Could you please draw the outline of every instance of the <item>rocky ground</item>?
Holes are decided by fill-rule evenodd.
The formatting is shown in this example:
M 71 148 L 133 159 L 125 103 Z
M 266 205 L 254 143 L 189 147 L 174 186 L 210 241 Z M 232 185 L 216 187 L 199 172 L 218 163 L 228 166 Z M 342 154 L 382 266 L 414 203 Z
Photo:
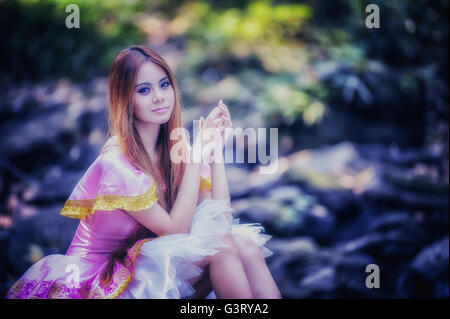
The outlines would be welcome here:
M 260 222 L 273 237 L 267 245 L 275 254 L 268 259 L 268 264 L 285 298 L 362 298 L 449 297 L 448 181 L 441 181 L 435 169 L 442 155 L 439 149 L 400 149 L 378 144 L 358 144 L 342 142 L 334 145 L 291 152 L 279 158 L 277 174 L 259 175 L 257 166 L 250 168 L 242 164 L 228 165 L 227 172 L 235 216 L 249 222 Z M 84 86 L 77 85 L 65 80 L 39 85 L 8 89 L 2 93 L 2 101 L 10 101 L 0 108 L 0 173 L 0 204 L 2 209 L 0 217 L 0 295 L 4 296 L 10 286 L 33 263 L 48 254 L 64 253 L 70 243 L 78 221 L 60 216 L 59 212 L 74 186 L 94 159 L 106 139 L 107 79 L 97 79 Z M 368 289 L 365 284 L 368 264 L 377 264 L 380 270 L 380 289 Z M 203 111 L 194 107 L 185 111 L 186 122 L 198 117 Z

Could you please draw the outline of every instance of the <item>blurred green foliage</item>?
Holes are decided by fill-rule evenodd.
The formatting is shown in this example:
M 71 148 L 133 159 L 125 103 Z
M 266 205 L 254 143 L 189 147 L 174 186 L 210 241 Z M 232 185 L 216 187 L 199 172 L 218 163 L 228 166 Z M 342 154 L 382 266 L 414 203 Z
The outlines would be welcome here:
M 105 72 L 112 58 L 123 46 L 142 41 L 143 35 L 139 29 L 133 23 L 133 15 L 143 8 L 144 1 L 118 1 L 114 0 L 98 1 L 81 0 L 77 1 L 63 0 L 1 0 L 0 5 L 0 20 L 1 38 L 4 49 L 1 53 L 1 70 L 18 80 L 26 79 L 37 80 L 50 77 L 67 76 L 76 80 L 87 79 Z M 80 11 L 80 28 L 66 29 L 65 20 L 69 13 L 65 13 L 66 6 L 72 3 L 78 4 Z
M 226 1 L 138 0 L 119 1 L 59 0 L 1 0 L 0 4 L 1 34 L 6 50 L 2 50 L 0 66 L 4 74 L 18 80 L 66 76 L 78 80 L 106 74 L 112 59 L 118 51 L 131 44 L 144 43 L 164 52 L 179 52 L 170 62 L 174 66 L 187 105 L 212 105 L 221 97 L 231 106 L 233 115 L 244 116 L 257 112 L 263 113 L 267 125 L 296 128 L 315 126 L 331 121 L 330 116 L 347 112 L 354 116 L 394 125 L 402 130 L 409 130 L 405 142 L 420 144 L 426 141 L 445 138 L 446 132 L 436 128 L 435 122 L 442 118 L 448 119 L 448 0 L 390 1 L 337 0 L 331 1 L 230 0 Z M 78 3 L 81 13 L 81 29 L 69 29 L 65 27 L 65 6 L 70 3 Z M 381 29 L 365 28 L 366 7 L 370 2 L 380 6 Z

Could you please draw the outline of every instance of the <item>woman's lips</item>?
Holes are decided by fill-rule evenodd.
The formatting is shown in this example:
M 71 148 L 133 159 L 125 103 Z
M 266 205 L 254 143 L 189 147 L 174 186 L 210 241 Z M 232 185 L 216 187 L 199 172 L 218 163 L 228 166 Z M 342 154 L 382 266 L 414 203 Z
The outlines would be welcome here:
M 168 107 L 162 107 L 164 108 L 159 108 L 152 111 L 153 112 L 158 113 L 156 114 L 161 114 L 165 113 L 168 109 Z

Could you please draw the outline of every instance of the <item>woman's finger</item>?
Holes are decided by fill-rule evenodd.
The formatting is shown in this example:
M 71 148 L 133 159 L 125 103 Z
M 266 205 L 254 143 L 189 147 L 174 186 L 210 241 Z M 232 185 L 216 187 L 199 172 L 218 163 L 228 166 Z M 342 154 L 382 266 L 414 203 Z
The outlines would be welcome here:
M 223 111 L 220 107 L 216 106 L 211 112 L 210 114 L 213 118 L 214 117 L 220 116 L 220 115 Z
M 230 117 L 231 117 L 227 106 L 224 104 L 222 100 L 221 101 L 220 99 L 219 104 L 222 108 L 223 110 L 226 114 L 227 115 Z
M 225 118 L 224 120 L 223 118 L 224 124 L 224 125 L 228 127 L 232 127 L 232 123 L 231 119 Z
M 222 113 L 225 116 L 231 117 L 229 111 L 227 107 L 222 101 L 223 100 L 220 100 L 219 105 L 220 109 L 221 107 Z
M 224 104 L 222 99 L 220 99 L 218 103 L 218 106 L 223 109 L 227 108 L 226 107 L 225 104 Z
M 205 121 L 205 127 L 209 127 L 214 125 L 215 124 L 213 121 L 221 118 L 221 110 L 218 108 L 216 108 L 211 111 L 211 112 L 207 117 Z
M 231 118 L 227 116 L 223 115 L 222 117 L 221 115 L 221 119 L 225 120 L 223 121 L 227 121 L 231 122 Z
M 214 119 L 212 122 L 216 125 L 220 125 L 224 122 L 226 121 L 220 117 L 221 118 Z

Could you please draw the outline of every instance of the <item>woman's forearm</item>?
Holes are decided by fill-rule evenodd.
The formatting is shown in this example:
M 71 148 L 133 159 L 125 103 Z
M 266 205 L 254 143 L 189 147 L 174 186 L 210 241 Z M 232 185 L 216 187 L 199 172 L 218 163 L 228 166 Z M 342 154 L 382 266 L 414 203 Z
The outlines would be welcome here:
M 170 216 L 178 232 L 183 233 L 189 233 L 199 195 L 201 165 L 201 163 L 187 163 L 185 169 L 179 191 L 177 197 L 170 213 Z
M 212 184 L 211 195 L 212 199 L 226 200 L 230 206 L 230 198 L 227 179 L 226 177 L 225 166 L 224 162 L 222 157 L 221 163 L 214 163 L 216 162 L 211 163 L 211 176 Z
M 212 199 L 225 200 L 229 208 L 231 208 L 231 204 L 228 186 L 225 169 L 225 165 L 223 159 L 221 163 L 211 163 L 211 174 L 212 184 L 211 195 Z M 232 210 L 224 212 L 229 221 L 231 226 L 232 216 Z

